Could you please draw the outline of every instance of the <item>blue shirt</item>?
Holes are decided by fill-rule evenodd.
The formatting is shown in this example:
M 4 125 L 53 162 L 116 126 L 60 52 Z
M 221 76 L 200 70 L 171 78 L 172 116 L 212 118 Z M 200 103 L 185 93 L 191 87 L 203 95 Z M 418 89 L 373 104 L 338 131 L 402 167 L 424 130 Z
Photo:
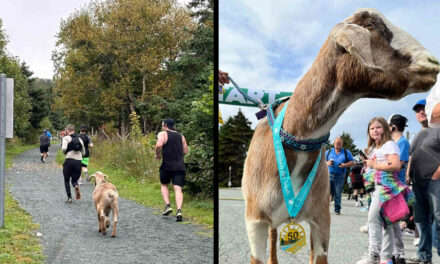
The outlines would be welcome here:
M 396 142 L 400 150 L 400 161 L 404 161 L 404 165 L 402 169 L 400 170 L 399 175 L 399 180 L 401 180 L 404 184 L 405 180 L 405 174 L 407 166 L 409 159 L 409 151 L 410 145 L 408 141 L 405 137 L 401 136 L 397 142 Z
M 329 170 L 329 173 L 334 174 L 344 174 L 345 176 L 346 168 L 339 168 L 339 164 L 350 162 L 348 161 L 353 161 L 353 157 L 350 151 L 346 149 L 347 156 L 347 160 L 345 159 L 345 155 L 344 150 L 342 147 L 338 155 L 337 153 L 336 153 L 334 148 L 332 148 L 326 151 L 326 159 L 327 161 L 331 159 L 333 159 L 333 164 L 332 166 L 328 166 Z

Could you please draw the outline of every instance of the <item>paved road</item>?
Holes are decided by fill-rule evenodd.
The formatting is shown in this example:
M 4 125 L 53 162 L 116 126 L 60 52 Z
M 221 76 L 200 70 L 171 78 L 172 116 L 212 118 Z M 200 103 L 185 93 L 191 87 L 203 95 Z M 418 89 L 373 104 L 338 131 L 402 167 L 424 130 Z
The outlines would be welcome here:
M 41 241 L 48 263 L 175 263 L 213 263 L 213 238 L 195 234 L 202 228 L 194 225 L 175 223 L 175 217 L 164 217 L 157 214 L 157 210 L 147 208 L 130 200 L 120 199 L 117 238 L 111 238 L 109 234 L 105 237 L 97 231 L 98 227 L 96 214 L 91 196 L 94 186 L 91 182 L 81 186 L 82 199 L 69 204 L 65 204 L 66 197 L 61 167 L 54 162 L 54 155 L 59 146 L 50 148 L 51 154 L 45 164 L 40 163 L 38 149 L 25 152 L 14 160 L 14 166 L 6 171 L 6 181 L 12 194 L 22 207 L 33 216 L 33 220 L 41 225 L 38 231 L 42 233 Z
M 245 206 L 240 189 L 219 189 L 219 263 L 224 264 L 231 264 L 250 263 L 250 255 L 244 220 L 244 216 Z M 361 212 L 360 207 L 355 207 L 354 201 L 343 198 L 342 205 L 341 215 L 331 214 L 331 227 L 329 257 L 329 263 L 342 264 L 353 264 L 364 256 L 368 255 L 368 235 L 360 232 L 359 228 L 367 222 L 367 212 Z M 298 263 L 303 264 L 309 263 L 309 240 L 310 230 L 307 223 L 301 223 L 306 230 L 307 236 L 307 246 L 300 250 L 297 254 L 293 255 L 286 253 L 278 248 L 278 258 L 280 264 L 293 263 Z M 403 237 L 405 245 L 405 253 L 407 257 L 415 256 L 417 248 L 412 244 L 413 240 L 413 236 L 406 236 Z M 433 249 L 434 256 L 433 263 L 440 264 L 440 259 L 436 254 L 436 250 Z M 269 256 L 268 249 L 266 256 Z

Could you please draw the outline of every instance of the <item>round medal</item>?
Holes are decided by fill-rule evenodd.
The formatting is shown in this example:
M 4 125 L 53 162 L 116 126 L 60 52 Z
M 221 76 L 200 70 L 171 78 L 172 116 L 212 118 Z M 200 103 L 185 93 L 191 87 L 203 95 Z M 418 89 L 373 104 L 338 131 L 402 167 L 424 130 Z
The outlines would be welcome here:
M 280 238 L 279 236 L 280 244 L 280 248 L 283 250 L 293 254 L 297 253 L 300 249 L 306 245 L 306 235 L 303 227 L 297 223 L 291 222 L 284 227 L 280 233 Z

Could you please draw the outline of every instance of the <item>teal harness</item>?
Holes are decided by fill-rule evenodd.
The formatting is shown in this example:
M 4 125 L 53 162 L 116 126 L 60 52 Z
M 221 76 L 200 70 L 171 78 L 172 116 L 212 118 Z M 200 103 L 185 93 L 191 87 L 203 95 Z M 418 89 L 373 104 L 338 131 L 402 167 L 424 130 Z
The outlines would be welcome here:
M 302 207 L 306 199 L 315 178 L 321 158 L 321 150 L 316 160 L 312 169 L 309 174 L 298 195 L 295 197 L 284 151 L 283 144 L 287 141 L 280 136 L 288 132 L 283 132 L 282 125 L 288 102 L 286 102 L 282 110 L 272 123 L 269 121 L 272 130 L 274 146 L 281 186 L 289 215 L 291 219 L 295 218 Z M 300 148 L 297 150 L 306 151 L 321 149 L 323 143 L 322 139 L 326 138 L 326 142 L 330 134 L 327 134 L 325 137 L 318 140 L 308 140 L 301 143 L 295 142 L 294 143 L 286 146 L 295 146 Z M 268 119 L 274 116 L 272 106 L 268 109 Z M 319 145 L 316 143 L 319 142 Z
M 290 218 L 294 219 L 302 207 L 307 197 L 316 174 L 321 158 L 321 150 L 312 169 L 309 174 L 298 195 L 295 197 L 286 160 L 283 145 L 296 151 L 313 151 L 320 150 L 324 144 L 328 141 L 330 135 L 329 133 L 322 137 L 317 139 L 298 140 L 292 135 L 283 129 L 282 125 L 288 101 L 290 97 L 281 98 L 276 100 L 273 104 L 269 106 L 264 104 L 259 100 L 252 98 L 242 91 L 240 87 L 234 82 L 232 78 L 228 77 L 237 90 L 248 100 L 251 101 L 258 106 L 261 110 L 256 114 L 258 119 L 261 119 L 267 115 L 268 122 L 272 130 L 275 152 L 282 190 Z M 284 102 L 286 102 L 284 107 L 278 116 L 276 118 L 273 109 Z

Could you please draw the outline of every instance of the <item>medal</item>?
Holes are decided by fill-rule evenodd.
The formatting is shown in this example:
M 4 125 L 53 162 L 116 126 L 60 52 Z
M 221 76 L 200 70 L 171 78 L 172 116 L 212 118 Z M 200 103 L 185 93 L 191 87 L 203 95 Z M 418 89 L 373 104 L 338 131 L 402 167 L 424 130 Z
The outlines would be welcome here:
M 292 221 L 284 227 L 280 233 L 280 238 L 279 236 L 280 244 L 280 248 L 285 251 L 293 254 L 297 253 L 300 249 L 306 245 L 306 235 L 303 227 L 295 222 Z

